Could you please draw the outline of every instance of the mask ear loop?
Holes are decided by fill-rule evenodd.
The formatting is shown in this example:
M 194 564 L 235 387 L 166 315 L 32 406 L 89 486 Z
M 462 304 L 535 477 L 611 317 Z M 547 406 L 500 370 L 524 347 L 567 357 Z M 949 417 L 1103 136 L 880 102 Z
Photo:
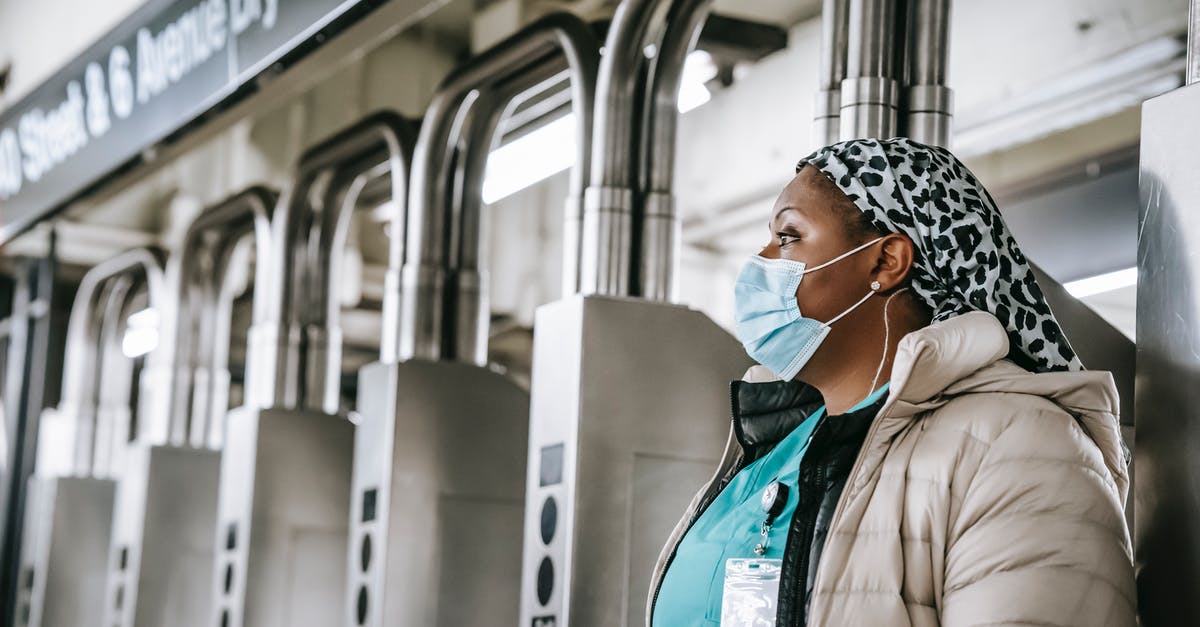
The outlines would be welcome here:
M 868 396 L 876 391 L 879 378 L 888 354 L 890 338 L 890 320 L 888 314 L 888 309 L 892 300 L 901 293 L 908 290 L 907 286 L 890 295 L 886 301 L 883 314 L 885 326 L 885 335 L 883 355 L 879 364 L 869 391 Z M 877 290 L 879 285 L 878 282 L 873 282 L 871 287 Z

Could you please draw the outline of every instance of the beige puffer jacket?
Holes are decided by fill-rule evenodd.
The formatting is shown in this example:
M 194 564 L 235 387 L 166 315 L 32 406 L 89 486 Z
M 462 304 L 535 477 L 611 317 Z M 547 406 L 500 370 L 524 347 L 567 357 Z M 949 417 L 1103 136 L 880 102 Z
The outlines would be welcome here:
M 1123 514 L 1128 488 L 1126 460 L 1119 433 L 1116 390 L 1108 372 L 1031 374 L 1005 359 L 1009 345 L 1003 328 L 993 315 L 976 311 L 911 333 L 902 340 L 895 360 L 889 396 L 870 429 L 841 496 L 820 561 L 809 613 L 808 626 L 985 626 L 1018 625 L 1098 627 L 1135 625 L 1135 589 L 1129 535 Z M 661 555 L 650 590 L 656 589 L 666 562 L 711 484 L 698 494 Z M 732 438 L 717 477 L 738 463 L 740 448 Z

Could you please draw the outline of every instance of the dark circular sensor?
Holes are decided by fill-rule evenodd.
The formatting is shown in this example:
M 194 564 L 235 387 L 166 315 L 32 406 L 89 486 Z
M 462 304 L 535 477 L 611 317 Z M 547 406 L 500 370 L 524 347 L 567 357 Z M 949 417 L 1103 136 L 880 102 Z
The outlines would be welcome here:
M 540 518 L 540 528 L 541 538 L 544 544 L 549 545 L 555 534 L 557 523 L 557 505 L 554 497 L 547 497 L 542 506 Z
M 544 557 L 539 566 L 537 574 L 536 590 L 539 603 L 544 606 L 548 604 L 553 591 L 554 581 L 554 569 L 549 557 Z

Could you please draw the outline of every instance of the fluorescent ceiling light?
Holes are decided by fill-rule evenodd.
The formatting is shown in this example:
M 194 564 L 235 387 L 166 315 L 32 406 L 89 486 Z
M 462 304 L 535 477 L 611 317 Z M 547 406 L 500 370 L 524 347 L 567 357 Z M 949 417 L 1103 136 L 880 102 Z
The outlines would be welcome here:
M 123 354 L 128 358 L 132 359 L 148 354 L 156 348 L 159 340 L 158 327 L 158 311 L 153 309 L 144 309 L 129 315 L 126 331 L 122 339 L 121 348 Z
M 485 203 L 493 203 L 573 166 L 575 162 L 576 142 L 574 114 L 568 114 L 493 150 L 489 156 L 481 197 Z M 695 50 L 688 55 L 683 69 L 677 105 L 680 112 L 685 113 L 705 104 L 712 98 L 705 84 L 717 75 L 717 67 L 710 54 L 701 50 Z
M 1137 285 L 1137 267 L 1126 269 L 1066 283 L 1064 287 L 1071 295 L 1077 298 L 1081 298 Z

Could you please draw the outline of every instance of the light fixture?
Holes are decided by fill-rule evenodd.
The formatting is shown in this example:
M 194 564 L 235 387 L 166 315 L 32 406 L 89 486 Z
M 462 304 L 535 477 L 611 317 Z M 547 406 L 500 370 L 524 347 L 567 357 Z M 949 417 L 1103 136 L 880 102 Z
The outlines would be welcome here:
M 493 203 L 573 166 L 575 162 L 576 140 L 574 115 L 569 113 L 493 150 L 489 156 L 481 197 L 485 203 Z M 693 50 L 686 59 L 682 74 L 677 106 L 683 114 L 705 104 L 712 98 L 705 84 L 717 75 L 717 67 L 711 55 L 704 50 Z
M 1071 295 L 1077 298 L 1081 298 L 1137 285 L 1137 267 L 1125 269 L 1095 276 L 1066 283 L 1064 287 Z
M 132 359 L 148 354 L 157 347 L 159 339 L 158 326 L 159 318 L 157 310 L 147 308 L 134 313 L 128 317 L 126 329 L 121 345 L 122 353 L 128 358 Z

